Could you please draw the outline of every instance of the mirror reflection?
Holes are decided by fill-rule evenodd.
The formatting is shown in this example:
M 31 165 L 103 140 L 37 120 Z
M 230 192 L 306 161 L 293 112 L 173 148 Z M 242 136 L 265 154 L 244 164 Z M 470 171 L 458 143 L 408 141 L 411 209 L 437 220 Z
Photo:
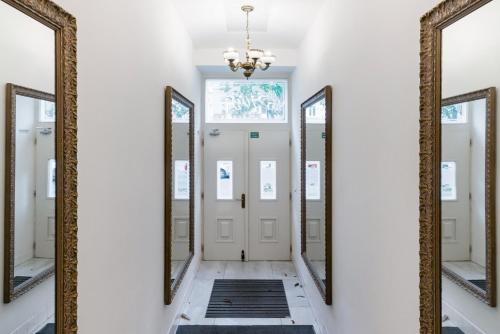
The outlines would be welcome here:
M 301 120 L 302 124 L 301 139 L 301 223 L 302 243 L 301 250 L 302 256 L 326 304 L 330 305 L 332 301 L 331 284 L 332 261 L 331 256 L 331 179 L 331 149 L 332 145 L 329 133 L 331 133 L 332 91 L 331 86 L 327 86 L 303 103 L 301 107 Z
M 326 99 L 323 97 L 313 104 L 305 108 L 305 140 L 306 144 L 305 149 L 305 188 L 306 210 L 306 252 L 311 264 L 318 276 L 322 284 L 325 285 L 326 279 L 325 270 L 326 270 L 325 237 L 325 155 L 325 147 L 326 131 L 325 127 L 326 105 Z
M 172 202 L 171 211 L 172 231 L 171 275 L 172 285 L 179 278 L 183 271 L 186 262 L 190 255 L 190 235 L 189 230 L 190 216 L 190 164 L 189 160 L 190 144 L 190 110 L 188 106 L 184 105 L 173 97 L 172 102 Z
M 0 238 L 4 242 L 3 267 L 4 271 L 3 290 L 4 304 L 0 305 L 0 333 L 54 333 L 55 293 L 55 259 L 56 219 L 55 215 L 56 195 L 55 125 L 56 121 L 55 86 L 55 35 L 54 31 L 2 1 L 0 1 L 0 58 L 0 105 L 5 107 L 2 127 L 5 139 L 4 168 L 4 238 Z
M 495 228 L 496 186 L 496 87 L 500 86 L 500 39 L 491 32 L 500 31 L 500 2 L 494 0 L 442 30 L 442 95 L 444 99 L 441 104 L 441 249 L 442 271 L 442 307 L 443 333 L 497 333 L 500 322 L 500 312 L 492 307 L 496 307 L 496 236 Z

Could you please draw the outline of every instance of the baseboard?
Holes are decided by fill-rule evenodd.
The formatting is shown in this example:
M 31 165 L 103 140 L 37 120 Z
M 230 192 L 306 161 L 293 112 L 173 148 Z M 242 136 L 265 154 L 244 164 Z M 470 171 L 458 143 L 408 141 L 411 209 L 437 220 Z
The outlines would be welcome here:
M 303 258 L 298 259 L 294 256 L 292 256 L 292 261 L 296 269 L 297 277 L 302 285 L 306 297 L 309 302 L 313 316 L 317 323 L 319 328 L 315 328 L 320 332 L 316 334 L 330 334 L 321 319 L 326 319 L 320 315 L 324 314 L 325 310 L 321 310 L 318 303 L 322 303 L 321 308 L 331 308 L 325 304 L 324 305 L 323 299 L 320 293 L 316 290 L 317 288 L 312 278 L 309 273 L 305 264 L 302 259 Z M 314 290 L 310 290 L 311 286 Z
M 188 294 L 192 291 L 193 286 L 196 274 L 198 272 L 201 260 L 201 256 L 196 256 L 192 262 L 187 275 L 185 275 L 184 280 L 181 284 L 181 286 L 175 298 L 175 304 L 170 305 L 169 307 L 176 307 L 175 315 L 169 327 L 167 334 L 175 334 L 180 323 L 182 313 L 185 302 L 189 296 Z

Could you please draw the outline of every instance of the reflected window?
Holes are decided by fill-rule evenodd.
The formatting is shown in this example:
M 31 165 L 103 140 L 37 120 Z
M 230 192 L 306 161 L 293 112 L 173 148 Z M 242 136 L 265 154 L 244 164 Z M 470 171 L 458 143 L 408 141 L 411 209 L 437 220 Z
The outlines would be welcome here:
M 172 99 L 172 122 L 175 123 L 189 123 L 189 108 L 181 103 L 174 99 Z
M 320 177 L 321 165 L 320 161 L 306 161 L 306 200 L 321 200 L 321 190 Z
M 174 185 L 175 189 L 174 194 L 174 198 L 178 200 L 185 200 L 189 199 L 189 161 L 185 160 L 176 160 L 175 162 Z
M 446 201 L 457 200 L 456 177 L 456 162 L 441 162 L 441 200 Z
M 206 113 L 205 118 L 207 123 L 287 123 L 287 80 L 206 80 Z
M 321 99 L 314 104 L 306 108 L 305 114 L 306 116 L 306 123 L 319 124 L 325 124 L 326 116 L 326 101 L 325 99 Z
M 44 100 L 39 100 L 39 122 L 55 122 L 55 102 L 48 101 Z
M 467 123 L 467 103 L 458 103 L 460 104 L 455 104 L 442 107 L 441 116 L 441 120 L 443 124 L 462 124 Z
M 260 200 L 274 200 L 277 198 L 276 179 L 276 161 L 260 161 Z
M 49 159 L 48 162 L 48 169 L 47 178 L 48 176 L 47 183 L 47 197 L 51 199 L 55 198 L 56 196 L 56 163 L 55 159 Z
M 233 161 L 217 161 L 217 200 L 229 200 L 233 199 Z

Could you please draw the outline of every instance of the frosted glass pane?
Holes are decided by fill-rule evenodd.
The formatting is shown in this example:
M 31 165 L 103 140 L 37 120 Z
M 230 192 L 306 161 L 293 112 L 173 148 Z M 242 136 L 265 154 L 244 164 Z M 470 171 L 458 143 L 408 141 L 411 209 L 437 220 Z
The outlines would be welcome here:
M 189 161 L 185 160 L 176 160 L 175 162 L 174 185 L 175 189 L 174 194 L 174 199 L 189 199 Z
M 263 200 L 274 200 L 277 198 L 276 179 L 276 161 L 260 161 L 260 198 Z
M 233 161 L 217 161 L 217 199 L 222 200 L 233 199 Z
M 308 107 L 305 112 L 306 118 L 306 123 L 321 124 L 325 124 L 326 116 L 326 101 L 325 99 L 321 99 L 314 104 Z
M 456 162 L 441 162 L 441 200 L 445 201 L 450 200 L 457 200 L 456 177 Z
M 47 184 L 47 197 L 50 198 L 55 198 L 56 196 L 56 163 L 55 159 L 49 159 L 48 162 Z
M 321 188 L 320 177 L 321 165 L 320 161 L 306 161 L 306 200 L 321 200 Z
M 459 103 L 461 104 L 456 104 L 442 107 L 441 118 L 441 122 L 444 124 L 462 124 L 467 123 L 467 115 L 468 103 Z
M 287 123 L 287 81 L 283 80 L 206 80 L 206 114 L 205 118 L 207 123 Z
M 55 102 L 47 101 L 43 100 L 39 100 L 39 122 L 55 122 Z
M 172 122 L 175 123 L 189 123 L 189 108 L 174 99 L 172 99 Z

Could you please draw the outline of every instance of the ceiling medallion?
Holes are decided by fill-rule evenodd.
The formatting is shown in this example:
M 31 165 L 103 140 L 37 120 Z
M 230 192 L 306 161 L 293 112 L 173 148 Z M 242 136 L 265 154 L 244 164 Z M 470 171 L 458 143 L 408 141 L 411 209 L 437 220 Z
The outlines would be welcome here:
M 248 80 L 257 68 L 266 71 L 277 58 L 269 51 L 265 51 L 251 47 L 251 42 L 249 30 L 249 14 L 254 10 L 253 6 L 246 5 L 241 8 L 246 14 L 246 47 L 245 56 L 246 60 L 242 62 L 240 61 L 239 52 L 233 48 L 229 48 L 223 53 L 225 61 L 233 72 L 237 72 L 240 68 L 244 70 L 243 74 Z

